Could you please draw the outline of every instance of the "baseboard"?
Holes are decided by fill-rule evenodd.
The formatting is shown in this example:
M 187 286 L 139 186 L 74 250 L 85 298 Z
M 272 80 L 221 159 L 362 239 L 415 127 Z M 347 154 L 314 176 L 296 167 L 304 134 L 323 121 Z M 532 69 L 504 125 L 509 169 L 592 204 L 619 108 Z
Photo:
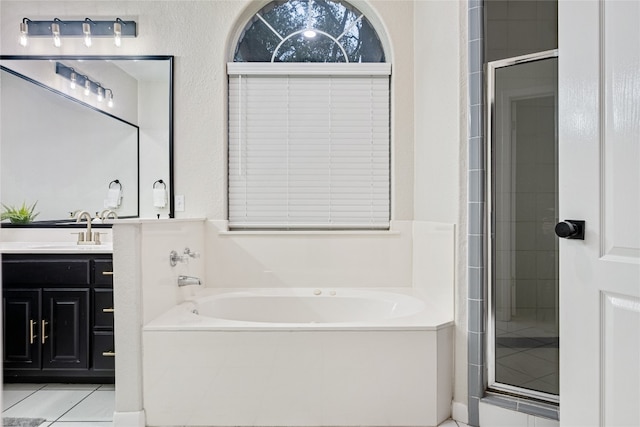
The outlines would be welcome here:
M 451 409 L 452 415 L 452 419 L 463 423 L 467 425 L 469 421 L 468 412 L 468 406 L 462 403 L 453 401 Z
M 146 419 L 144 411 L 139 411 L 135 412 L 114 412 L 113 419 L 113 427 L 145 427 L 145 423 Z

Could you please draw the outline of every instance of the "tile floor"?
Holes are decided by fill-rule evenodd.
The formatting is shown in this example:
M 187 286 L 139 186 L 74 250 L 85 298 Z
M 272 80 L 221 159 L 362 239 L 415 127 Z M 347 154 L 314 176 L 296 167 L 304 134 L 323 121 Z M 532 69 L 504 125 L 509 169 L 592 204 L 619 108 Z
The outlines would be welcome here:
M 112 419 L 114 408 L 114 385 L 78 384 L 4 384 L 3 389 L 3 406 L 2 417 L 43 418 L 47 420 L 39 427 L 112 427 Z M 447 420 L 439 427 L 468 427 L 466 424 L 452 420 Z
M 114 385 L 84 384 L 4 384 L 3 389 L 3 400 L 2 417 L 9 417 L 42 418 L 47 420 L 39 427 L 111 427 L 114 409 L 115 393 Z
M 514 318 L 510 322 L 496 321 L 496 381 L 552 394 L 558 394 L 559 388 L 559 357 L 557 325 L 553 322 Z

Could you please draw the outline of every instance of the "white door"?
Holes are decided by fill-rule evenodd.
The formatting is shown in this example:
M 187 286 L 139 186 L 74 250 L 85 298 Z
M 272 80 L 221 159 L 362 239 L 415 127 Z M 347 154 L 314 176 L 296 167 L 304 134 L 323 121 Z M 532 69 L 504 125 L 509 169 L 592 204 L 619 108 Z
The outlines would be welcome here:
M 562 219 L 586 220 L 584 240 L 560 239 L 560 418 L 562 426 L 640 426 L 640 1 L 615 0 L 599 1 L 559 0 L 559 213 Z

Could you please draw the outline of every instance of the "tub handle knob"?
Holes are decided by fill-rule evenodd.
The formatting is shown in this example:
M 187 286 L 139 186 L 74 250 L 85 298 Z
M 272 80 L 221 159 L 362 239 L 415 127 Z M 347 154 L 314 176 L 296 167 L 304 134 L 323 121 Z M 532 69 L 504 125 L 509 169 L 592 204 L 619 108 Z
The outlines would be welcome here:
M 172 267 L 176 266 L 178 262 L 188 262 L 189 258 L 199 258 L 201 253 L 192 251 L 187 247 L 183 250 L 183 255 L 179 255 L 174 249 L 170 253 L 170 264 Z
M 200 253 L 191 251 L 190 248 L 186 247 L 183 252 L 185 256 L 187 256 L 191 258 L 198 258 L 200 257 Z

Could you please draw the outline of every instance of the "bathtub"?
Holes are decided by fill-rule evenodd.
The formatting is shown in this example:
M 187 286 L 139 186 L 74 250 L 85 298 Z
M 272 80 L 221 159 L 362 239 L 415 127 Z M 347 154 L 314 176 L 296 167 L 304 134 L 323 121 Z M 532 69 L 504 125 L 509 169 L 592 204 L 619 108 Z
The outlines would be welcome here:
M 452 395 L 453 367 L 453 321 L 408 288 L 379 289 L 284 288 L 280 289 L 206 289 L 145 325 L 143 329 L 143 376 L 144 406 L 148 426 L 435 426 L 449 417 Z

